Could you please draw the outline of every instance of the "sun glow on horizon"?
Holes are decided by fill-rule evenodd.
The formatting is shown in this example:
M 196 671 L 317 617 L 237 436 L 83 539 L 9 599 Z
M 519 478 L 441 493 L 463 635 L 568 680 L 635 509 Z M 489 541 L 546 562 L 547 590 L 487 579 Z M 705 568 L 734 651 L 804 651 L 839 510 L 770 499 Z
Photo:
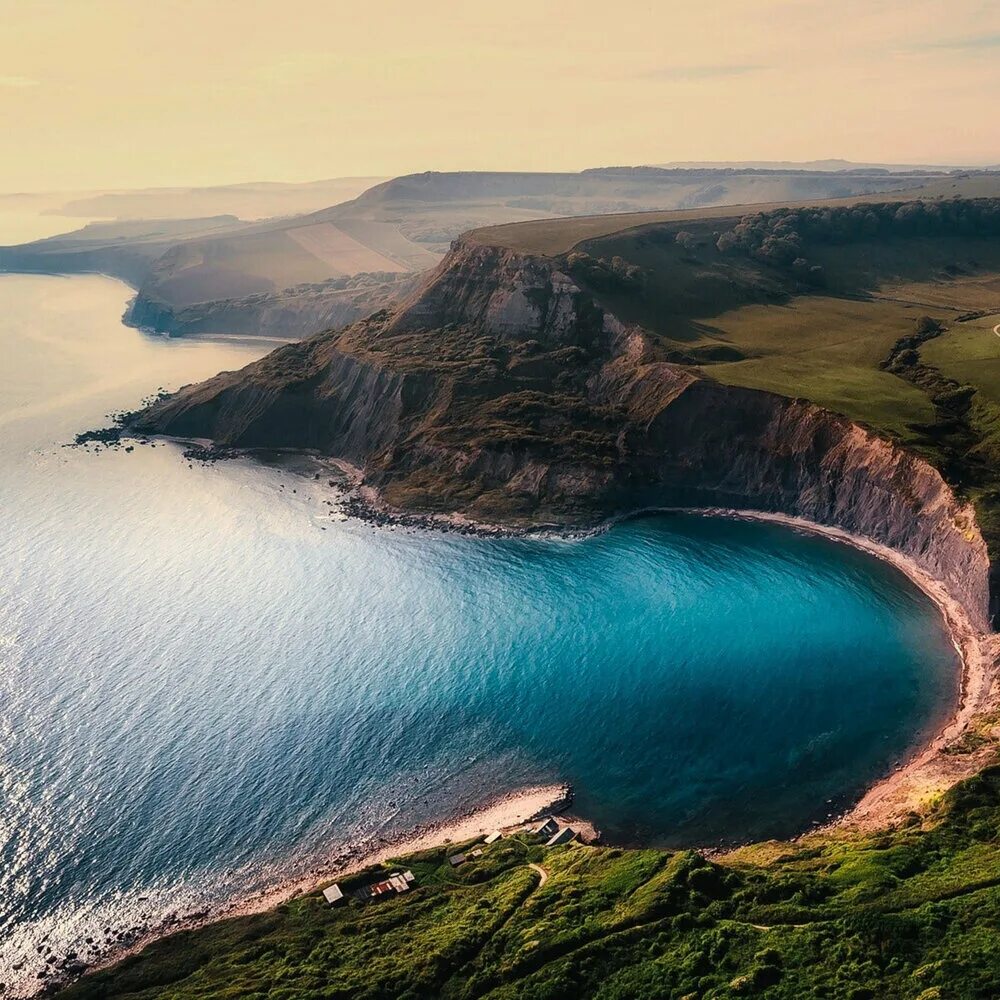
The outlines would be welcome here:
M 1000 85 L 1000 9 L 965 0 L 950 5 L 846 0 L 838 4 L 765 0 L 751 8 L 734 0 L 684 7 L 627 0 L 613 8 L 587 0 L 574 6 L 514 0 L 502 6 L 462 8 L 436 0 L 418 7 L 395 0 L 369 5 L 314 0 L 182 1 L 145 6 L 119 0 L 43 0 L 30 4 L 0 0 L 5 30 L 0 38 L 0 191 L 39 191 L 399 174 L 427 169 L 574 170 L 589 166 L 692 160 L 799 160 L 840 157 L 869 162 L 987 164 L 1000 161 L 993 118 Z

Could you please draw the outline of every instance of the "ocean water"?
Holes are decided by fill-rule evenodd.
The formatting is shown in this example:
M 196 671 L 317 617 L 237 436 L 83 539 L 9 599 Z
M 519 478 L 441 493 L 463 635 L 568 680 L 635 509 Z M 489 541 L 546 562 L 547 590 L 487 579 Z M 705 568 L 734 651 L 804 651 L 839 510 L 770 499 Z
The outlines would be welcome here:
M 578 809 L 620 843 L 704 844 L 794 833 L 838 808 L 887 770 L 948 713 L 957 695 L 957 660 L 931 602 L 890 567 L 841 545 L 776 526 L 678 515 L 635 519 L 588 540 L 482 540 L 332 520 L 319 484 L 240 460 L 190 468 L 173 444 L 96 454 L 60 445 L 147 394 L 240 366 L 269 349 L 265 341 L 163 340 L 120 325 L 129 290 L 104 277 L 0 276 L 0 890 L 0 981 L 41 938 L 63 950 L 96 933 L 248 892 L 346 842 L 403 830 L 526 784 L 560 779 L 574 783 Z

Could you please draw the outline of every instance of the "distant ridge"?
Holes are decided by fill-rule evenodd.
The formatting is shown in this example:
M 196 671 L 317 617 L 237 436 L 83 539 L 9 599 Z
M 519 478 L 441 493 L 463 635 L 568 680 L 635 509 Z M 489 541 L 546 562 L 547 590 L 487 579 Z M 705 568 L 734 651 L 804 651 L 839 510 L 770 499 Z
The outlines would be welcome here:
M 892 173 L 949 173 L 959 171 L 992 171 L 998 167 L 959 165 L 899 164 L 856 162 L 838 158 L 817 160 L 803 161 L 675 161 L 650 165 L 667 169 L 680 169 L 787 170 L 817 172 L 843 172 L 863 170 L 880 170 Z

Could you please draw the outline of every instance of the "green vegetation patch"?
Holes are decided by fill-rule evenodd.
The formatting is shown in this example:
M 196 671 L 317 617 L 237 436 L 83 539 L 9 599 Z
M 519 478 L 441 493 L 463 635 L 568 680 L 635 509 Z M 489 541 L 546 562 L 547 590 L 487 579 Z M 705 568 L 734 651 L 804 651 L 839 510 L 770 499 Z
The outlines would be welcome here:
M 776 392 L 782 395 L 805 398 L 905 440 L 915 438 L 910 425 L 934 420 L 934 406 L 923 391 L 879 367 L 898 339 L 910 333 L 921 310 L 919 306 L 816 295 L 799 297 L 782 306 L 748 306 L 722 315 L 703 325 L 704 337 L 737 348 L 747 356 L 747 360 L 701 367 L 705 375 L 727 383 Z
M 995 311 L 982 317 L 953 325 L 946 333 L 923 346 L 920 353 L 923 360 L 957 382 L 975 384 L 981 396 L 1000 406 L 1000 338 L 992 331 L 1000 322 L 1000 292 L 998 290 Z
M 791 1000 L 894 997 L 903 1000 L 995 998 L 1000 969 L 1000 768 L 992 768 L 952 790 L 928 816 L 884 833 L 855 837 L 814 835 L 798 843 L 757 845 L 711 861 L 694 852 L 634 851 L 573 845 L 547 850 L 529 835 L 498 842 L 458 870 L 449 866 L 444 848 L 404 859 L 417 876 L 416 889 L 388 901 L 328 908 L 318 894 L 301 897 L 266 914 L 229 920 L 167 938 L 106 972 L 90 976 L 64 992 L 68 1000 L 187 1000 L 215 998 L 340 998 L 410 1000 L 425 997 L 535 1000 L 770 997 Z M 546 871 L 545 885 L 532 863 Z

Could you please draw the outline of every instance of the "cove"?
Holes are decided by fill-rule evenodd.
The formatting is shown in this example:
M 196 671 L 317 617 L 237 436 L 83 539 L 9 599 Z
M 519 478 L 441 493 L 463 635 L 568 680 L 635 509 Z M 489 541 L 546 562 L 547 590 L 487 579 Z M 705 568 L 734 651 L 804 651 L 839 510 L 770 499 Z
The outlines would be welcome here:
M 98 455 L 60 445 L 149 392 L 244 364 L 272 346 L 257 342 L 157 339 L 120 326 L 127 290 L 105 278 L 3 277 L 0 505 L 0 939 L 20 949 L 43 934 L 68 944 L 111 922 L 239 895 L 280 874 L 284 865 L 376 833 L 389 836 L 528 784 L 565 780 L 576 787 L 577 808 L 617 843 L 703 845 L 793 834 L 846 804 L 935 729 L 954 706 L 959 681 L 955 654 L 931 601 L 890 567 L 848 547 L 774 525 L 679 515 L 636 518 L 588 539 L 483 539 L 377 529 L 360 522 L 331 520 L 321 485 L 242 460 L 191 469 L 173 444 Z

